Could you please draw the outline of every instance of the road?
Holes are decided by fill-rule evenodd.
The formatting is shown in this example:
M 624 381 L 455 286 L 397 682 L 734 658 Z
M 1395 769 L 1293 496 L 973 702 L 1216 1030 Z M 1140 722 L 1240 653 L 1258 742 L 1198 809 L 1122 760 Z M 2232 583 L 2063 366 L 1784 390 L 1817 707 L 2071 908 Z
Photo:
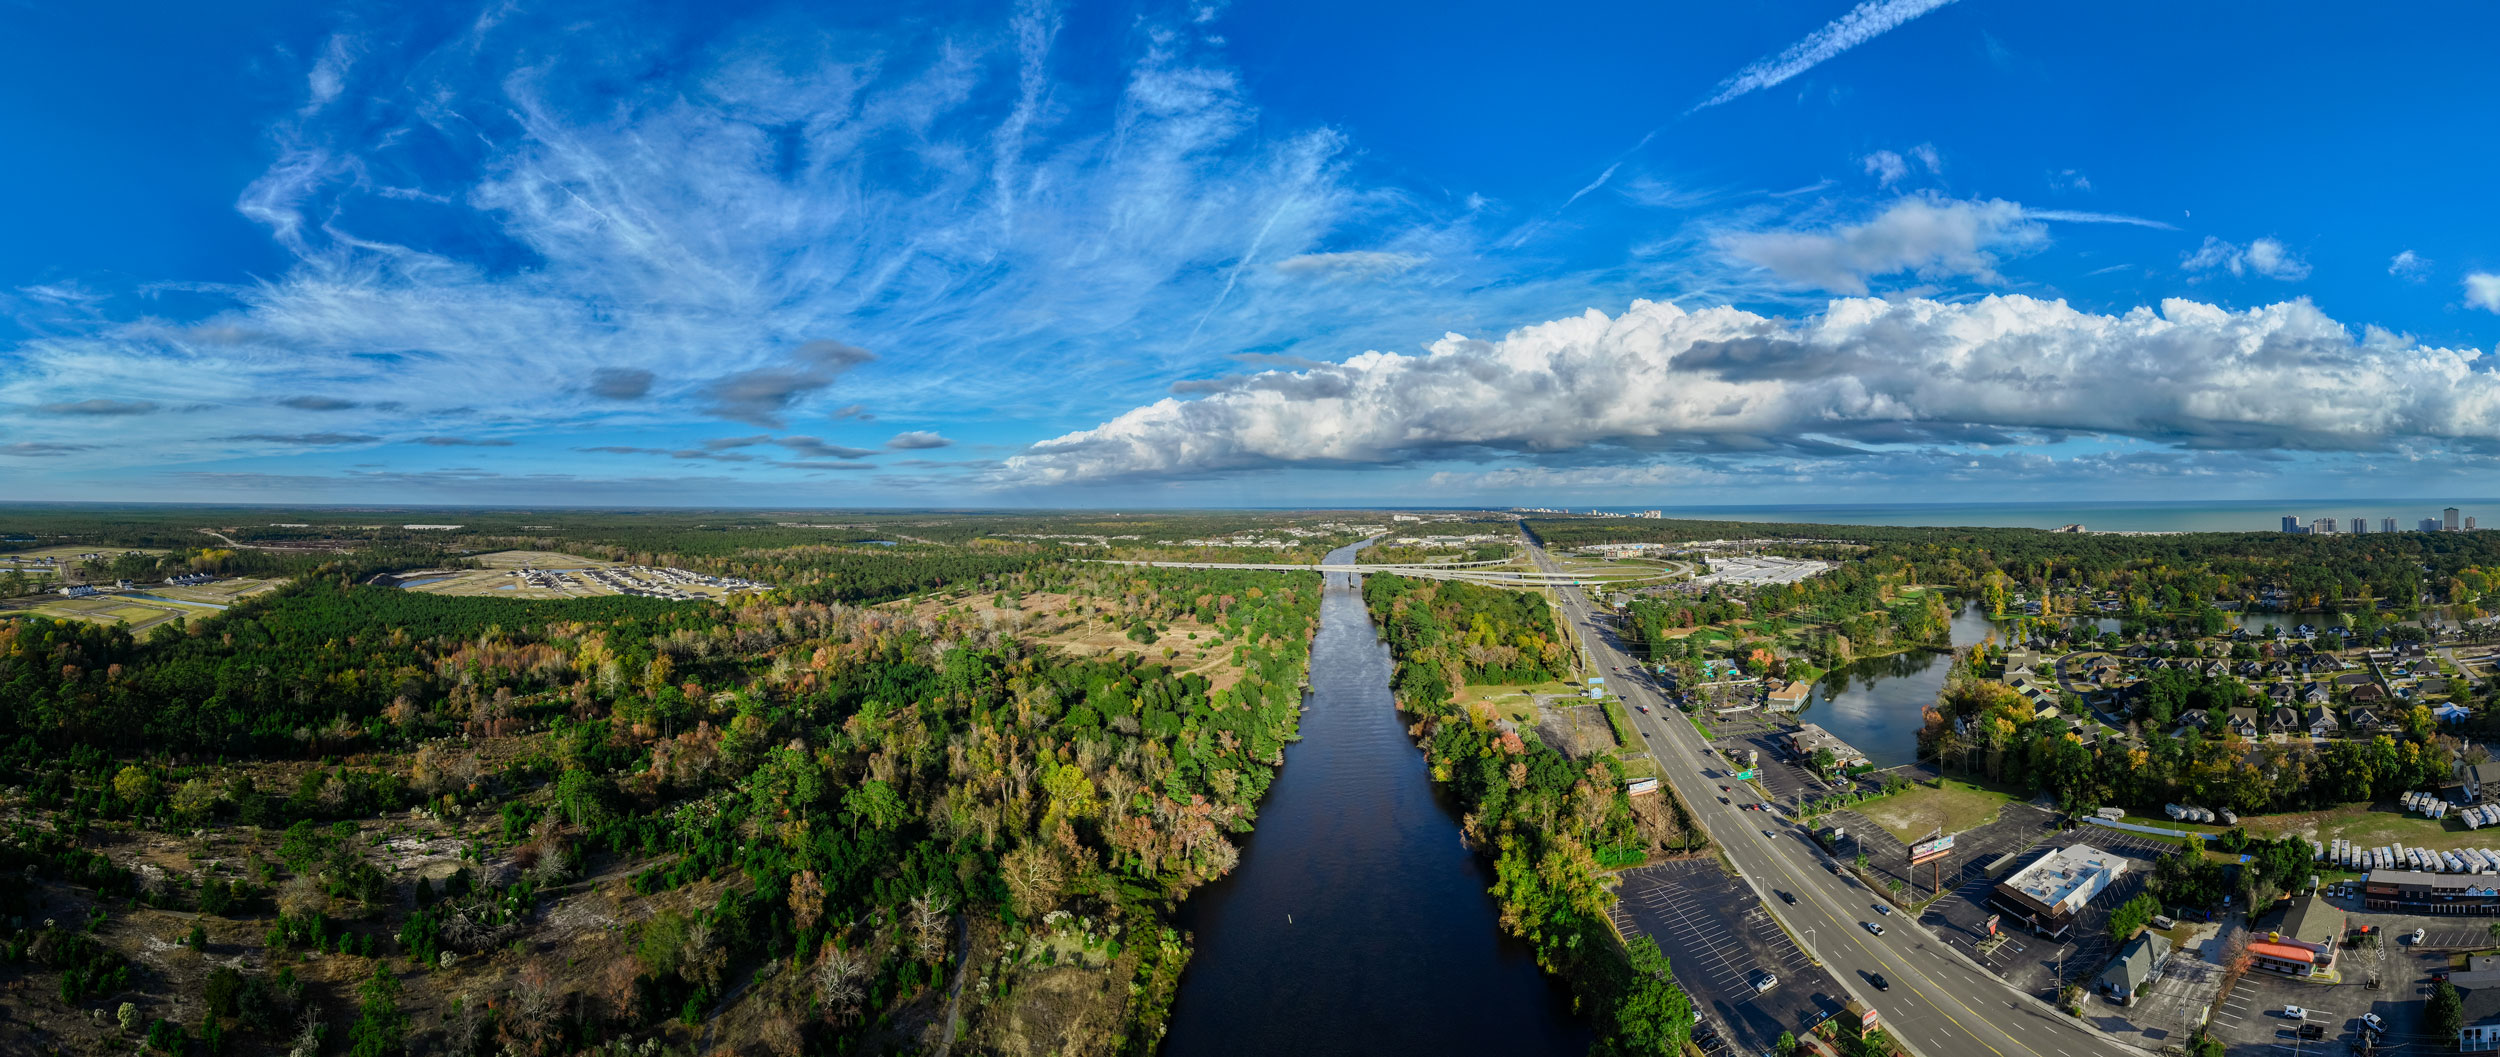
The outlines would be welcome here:
M 2142 1052 L 2091 1030 L 1955 955 L 1907 914 L 1879 916 L 1874 908 L 1880 897 L 1825 868 L 1826 859 L 1806 831 L 1777 815 L 1722 804 L 1704 770 L 1720 774 L 1727 762 L 1710 754 L 1700 734 L 1644 679 L 1632 677 L 1609 681 L 1629 706 L 1647 706 L 1651 711 L 1626 710 L 1668 779 L 1770 912 L 1859 999 L 1877 1010 L 1888 1033 L 1920 1057 L 2088 1057 L 2142 1057 Z M 1634 665 L 1609 628 L 1593 619 L 1588 601 L 1576 587 L 1557 587 L 1561 606 L 1600 674 Z M 1868 979 L 1875 972 L 1887 977 L 1891 990 L 1878 993 Z M 1554 568 L 1542 548 L 1528 544 L 1540 568 Z M 1888 934 L 1873 936 L 1861 923 L 1883 922 Z M 1775 899 L 1773 888 L 1799 897 L 1793 906 Z
M 1509 558 L 1486 561 L 1406 564 L 1372 564 L 1329 566 L 1329 571 L 1390 574 L 1421 578 L 1456 580 L 1506 587 L 1539 587 L 1581 583 L 1602 586 L 1651 582 L 1690 573 L 1691 565 L 1682 563 L 1665 563 L 1655 572 L 1644 571 L 1629 575 L 1598 575 L 1566 573 L 1542 563 L 1538 572 L 1487 569 L 1482 567 L 1509 564 Z M 1172 568 L 1274 571 L 1317 571 L 1320 566 L 1303 564 L 1239 562 L 1200 562 L 1088 559 L 1091 563 Z

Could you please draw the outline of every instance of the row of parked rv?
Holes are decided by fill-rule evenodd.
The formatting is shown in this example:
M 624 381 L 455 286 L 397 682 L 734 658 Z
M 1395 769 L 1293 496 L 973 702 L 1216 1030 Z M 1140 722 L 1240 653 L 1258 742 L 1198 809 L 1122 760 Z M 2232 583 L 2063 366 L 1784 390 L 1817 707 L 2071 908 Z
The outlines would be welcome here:
M 2165 812 L 2171 820 L 2200 823 L 2219 823 L 2225 825 L 2237 825 L 2237 815 L 2227 808 L 2217 811 L 2203 808 L 2172 803 L 2165 805 Z
M 2352 870 L 2407 869 L 2432 872 L 2481 874 L 2500 873 L 2500 852 L 2470 848 L 2453 851 L 2436 851 L 2418 848 L 2409 849 L 2401 844 L 2372 848 L 2362 847 L 2346 840 L 2338 839 L 2317 854 L 2317 860 Z
M 2459 813 L 2459 817 L 2469 829 L 2477 829 L 2489 825 L 2500 825 L 2500 806 L 2485 805 L 2466 809 Z
M 2401 801 L 2407 810 L 2418 812 L 2429 818 L 2437 819 L 2446 817 L 2452 806 L 2449 802 L 2432 793 L 2416 791 L 2404 794 Z M 2461 818 L 2470 816 L 2480 809 L 2469 809 Z M 2479 823 L 2468 821 L 2469 828 L 2475 827 Z

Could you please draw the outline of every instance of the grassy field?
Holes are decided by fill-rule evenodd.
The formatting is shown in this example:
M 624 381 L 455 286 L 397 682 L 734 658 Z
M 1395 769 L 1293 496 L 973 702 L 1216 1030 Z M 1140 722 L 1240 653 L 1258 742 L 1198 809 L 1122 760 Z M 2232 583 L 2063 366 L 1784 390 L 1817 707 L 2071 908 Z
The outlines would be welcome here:
M 2484 849 L 2500 848 L 2500 829 L 2468 830 L 2457 818 L 2431 819 L 2409 814 L 2393 805 L 2355 803 L 2327 810 L 2258 817 L 2242 817 L 2240 824 L 2252 834 L 2273 838 L 2297 834 L 2319 844 L 2342 838 L 2370 847 L 2402 843 L 2407 846 L 2446 851 L 2469 846 Z M 2179 825 L 2175 828 L 2215 831 L 2217 827 Z M 2149 819 L 2152 825 L 2175 825 L 2163 819 Z
M 1948 779 L 1934 785 L 1921 783 L 1890 797 L 1858 806 L 1856 810 L 1905 843 L 1924 837 L 1940 825 L 1946 833 L 1959 833 L 1995 821 L 2003 804 L 2016 799 L 2011 795 Z
M 82 554 L 95 553 L 113 556 L 131 552 L 153 555 L 167 553 L 162 549 L 115 547 L 101 547 L 89 545 L 62 545 L 0 552 L 0 564 L 10 564 L 20 559 L 32 559 L 47 558 L 57 560 L 71 559 Z
M 511 550 L 474 555 L 472 559 L 485 569 L 510 570 L 526 567 L 541 569 L 577 569 L 614 567 L 618 563 L 549 551 Z
M 1555 681 L 1531 684 L 1511 685 L 1470 685 L 1462 689 L 1457 697 L 1457 703 L 1463 707 L 1482 704 L 1493 708 L 1501 717 L 1515 721 L 1534 722 L 1537 715 L 1535 700 L 1538 696 L 1570 696 L 1580 691 L 1578 684 Z
M 279 587 L 283 581 L 269 579 L 237 578 L 184 587 L 167 586 L 145 588 L 146 593 L 180 601 L 199 602 L 214 605 L 230 605 L 239 599 Z
M 168 603 L 158 603 L 109 595 L 100 595 L 83 598 L 63 598 L 56 596 L 41 596 L 13 601 L 0 610 L 0 615 L 37 615 L 59 619 L 71 619 L 103 624 L 126 623 L 135 631 L 142 631 L 168 621 L 212 615 L 214 611 L 204 608 Z

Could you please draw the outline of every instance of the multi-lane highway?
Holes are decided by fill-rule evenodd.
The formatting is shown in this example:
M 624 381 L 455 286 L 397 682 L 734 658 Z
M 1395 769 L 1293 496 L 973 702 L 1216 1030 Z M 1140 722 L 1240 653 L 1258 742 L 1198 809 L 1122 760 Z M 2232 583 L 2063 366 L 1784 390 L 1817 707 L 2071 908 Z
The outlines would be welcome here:
M 2142 1052 L 2083 1026 L 1956 955 L 1907 914 L 1877 915 L 1878 895 L 1830 870 L 1808 833 L 1775 814 L 1723 805 L 1705 772 L 1725 767 L 1694 728 L 1643 678 L 1609 679 L 1628 705 L 1649 707 L 1626 710 L 1666 777 L 1771 913 L 1859 999 L 1876 1008 L 1889 1034 L 1921 1057 L 2140 1057 Z M 1634 665 L 1608 626 L 1593 619 L 1589 602 L 1576 586 L 1559 586 L 1558 600 L 1600 674 Z M 1557 571 L 1544 550 L 1528 543 L 1540 568 Z M 1892 987 L 1879 993 L 1868 980 L 1881 973 Z M 1774 888 L 1797 896 L 1794 906 L 1771 897 Z M 1863 925 L 1882 921 L 1887 934 L 1874 936 Z

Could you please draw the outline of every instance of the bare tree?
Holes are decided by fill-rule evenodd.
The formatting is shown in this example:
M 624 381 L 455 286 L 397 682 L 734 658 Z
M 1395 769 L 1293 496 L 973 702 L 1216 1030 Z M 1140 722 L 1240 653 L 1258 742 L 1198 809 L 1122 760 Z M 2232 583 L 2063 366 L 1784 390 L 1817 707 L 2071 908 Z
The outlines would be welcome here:
M 922 960 L 934 962 L 943 956 L 946 951 L 948 916 L 952 909 L 951 899 L 940 893 L 930 892 L 915 897 L 910 901 L 913 917 L 914 942 L 916 951 Z
M 865 996 L 861 982 L 868 969 L 866 961 L 858 952 L 839 949 L 830 943 L 822 948 L 816 969 L 816 980 L 820 1001 L 829 1009 L 845 1013 L 854 1009 Z

